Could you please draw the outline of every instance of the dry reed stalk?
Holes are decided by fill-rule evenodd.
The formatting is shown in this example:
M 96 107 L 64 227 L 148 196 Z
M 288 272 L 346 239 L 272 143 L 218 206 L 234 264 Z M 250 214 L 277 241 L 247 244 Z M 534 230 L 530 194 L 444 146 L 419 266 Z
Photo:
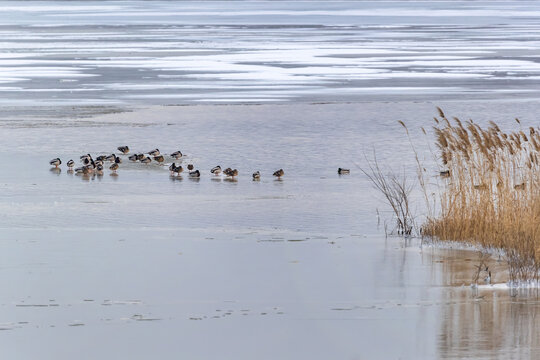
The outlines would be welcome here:
M 538 159 L 540 147 L 540 133 L 537 129 L 530 127 L 527 135 L 521 128 L 521 121 L 515 119 L 520 129 L 510 132 L 504 132 L 492 121 L 486 129 L 471 121 L 463 122 L 456 118 L 450 122 L 438 107 L 439 117 L 435 119 L 434 134 L 439 157 L 442 167 L 440 171 L 443 183 L 440 193 L 440 213 L 435 216 L 430 214 L 422 228 L 423 235 L 433 237 L 442 241 L 459 241 L 485 248 L 503 250 L 509 265 L 511 281 L 538 280 L 540 267 L 540 165 Z
M 384 196 L 387 203 L 391 208 L 396 218 L 397 224 L 396 226 L 398 235 L 411 235 L 414 227 L 414 219 L 411 211 L 410 202 L 410 196 L 413 186 L 404 172 L 400 174 L 387 169 L 382 169 L 374 151 L 372 161 L 366 156 L 367 169 L 360 168 L 375 188 Z

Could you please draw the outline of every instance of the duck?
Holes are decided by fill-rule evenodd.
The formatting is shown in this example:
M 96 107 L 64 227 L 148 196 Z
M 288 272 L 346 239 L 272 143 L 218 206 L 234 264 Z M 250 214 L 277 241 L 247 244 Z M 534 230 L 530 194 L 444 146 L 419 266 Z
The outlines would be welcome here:
M 238 170 L 236 169 L 227 168 L 224 172 L 225 175 L 230 177 L 234 177 L 238 175 Z
M 156 149 L 150 151 L 147 153 L 151 156 L 156 156 L 160 155 L 160 153 L 159 149 L 156 148 Z
M 128 154 L 129 152 L 129 147 L 127 146 L 121 146 L 117 148 L 120 152 L 124 154 Z
M 131 155 L 127 158 L 131 161 L 136 161 L 138 160 L 138 156 L 137 154 L 133 154 Z
M 183 155 L 181 151 L 176 151 L 172 153 L 171 152 L 170 156 L 176 159 L 180 159 Z
M 86 159 L 88 159 L 92 158 L 90 154 L 88 154 L 80 156 L 80 160 L 83 161 Z
M 89 154 L 81 156 L 81 162 L 85 165 L 86 165 L 90 164 L 93 160 L 92 156 Z
M 105 156 L 104 161 L 107 161 L 114 162 L 116 158 L 116 155 L 114 154 L 110 154 L 112 155 Z
M 284 170 L 282 169 L 280 169 L 276 171 L 273 174 L 273 176 L 277 177 L 279 180 L 284 174 Z
M 50 165 L 54 165 L 57 169 L 58 167 L 62 162 L 60 158 L 56 158 L 49 161 Z
M 146 156 L 142 153 L 138 153 L 140 154 L 137 154 L 137 160 L 142 161 L 145 157 Z
M 260 180 L 261 174 L 260 176 L 260 171 L 257 171 L 252 174 L 253 180 Z
M 98 159 L 97 158 L 94 162 L 94 163 L 96 166 L 103 165 L 103 161 Z
M 67 165 L 69 169 L 72 169 L 75 164 L 75 162 L 71 159 L 67 162 L 66 166 Z
M 94 160 L 90 160 L 90 163 L 84 166 L 87 168 L 87 169 L 89 173 L 92 173 L 96 168 L 96 162 L 95 164 Z
M 154 160 L 161 164 L 165 160 L 163 155 L 156 155 L 158 156 L 154 156 Z
M 222 171 L 221 167 L 219 165 L 214 167 L 210 170 L 212 174 L 216 175 L 216 176 L 220 174 Z
M 188 170 L 191 171 L 194 169 L 194 165 L 192 164 L 188 164 L 187 167 Z
M 119 167 L 118 163 L 114 162 L 116 163 L 114 163 L 108 168 L 114 172 L 116 172 L 116 171 Z
M 169 166 L 169 169 L 171 173 L 172 176 L 174 172 L 180 174 L 183 170 L 182 166 L 176 166 L 176 164 L 174 163 Z
M 440 171 L 440 173 L 439 173 L 442 178 L 446 178 L 450 177 L 450 170 L 443 170 L 445 171 Z
M 104 168 L 102 164 L 100 164 L 96 166 L 96 171 L 98 172 L 102 172 Z
M 189 176 L 192 178 L 198 178 L 200 177 L 200 173 L 199 170 L 197 170 L 189 172 Z
M 340 175 L 344 174 L 348 174 L 350 173 L 350 169 L 338 168 L 338 174 Z
M 147 157 L 145 157 L 139 161 L 141 161 L 141 163 L 148 164 L 152 161 L 151 158 L 146 156 Z
M 85 166 L 81 166 L 83 167 L 79 167 L 74 170 L 76 174 L 88 174 L 88 172 L 89 172 L 87 167 Z

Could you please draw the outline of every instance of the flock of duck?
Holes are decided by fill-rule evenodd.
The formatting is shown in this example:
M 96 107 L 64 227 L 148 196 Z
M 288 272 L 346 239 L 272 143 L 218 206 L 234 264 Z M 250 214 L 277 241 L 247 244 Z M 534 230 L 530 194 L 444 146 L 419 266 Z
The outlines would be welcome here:
M 75 168 L 75 162 L 72 158 L 66 163 L 68 170 L 81 175 L 86 175 L 93 174 L 102 175 L 107 162 L 113 163 L 108 168 L 115 174 L 123 160 L 114 153 L 109 155 L 102 155 L 98 156 L 94 159 L 91 154 L 87 154 L 80 156 L 81 166 Z M 157 148 L 145 153 L 136 153 L 128 156 L 128 160 L 132 162 L 139 162 L 147 165 L 153 162 L 157 162 L 161 166 L 165 161 L 165 154 L 162 154 Z M 234 179 L 239 173 L 237 169 L 227 168 L 223 170 L 220 165 L 214 167 L 210 170 L 211 174 L 218 176 L 223 173 L 227 177 Z M 169 167 L 170 175 L 180 175 L 185 169 L 174 162 Z M 198 178 L 202 175 L 199 170 L 194 168 L 193 164 L 188 164 L 187 167 L 189 177 L 194 178 Z M 173 159 L 180 160 L 184 156 L 181 151 L 176 151 L 168 155 Z M 62 164 L 62 160 L 58 158 L 50 160 L 49 164 L 57 168 Z M 130 150 L 128 146 L 121 146 L 116 149 L 123 155 L 127 155 Z M 279 179 L 285 174 L 283 169 L 279 169 L 272 174 Z M 252 175 L 253 180 L 258 180 L 262 177 L 260 171 L 256 171 Z M 345 169 L 340 168 L 339 173 Z

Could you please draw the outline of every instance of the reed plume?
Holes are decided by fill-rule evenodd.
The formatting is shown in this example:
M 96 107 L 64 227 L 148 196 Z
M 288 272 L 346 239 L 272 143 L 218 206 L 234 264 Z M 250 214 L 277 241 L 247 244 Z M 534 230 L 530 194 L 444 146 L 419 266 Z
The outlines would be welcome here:
M 528 127 L 528 135 L 521 128 L 521 120 L 515 119 L 519 129 L 504 133 L 497 124 L 491 121 L 485 129 L 471 120 L 465 121 L 455 118 L 448 120 L 441 109 L 437 108 L 440 117 L 434 119 L 435 142 L 441 167 L 440 210 L 436 215 L 430 214 L 422 227 L 422 234 L 443 241 L 460 241 L 486 249 L 494 249 L 502 251 L 508 261 L 510 281 L 538 280 L 540 276 L 540 166 L 538 159 L 540 147 L 540 131 L 532 127 Z

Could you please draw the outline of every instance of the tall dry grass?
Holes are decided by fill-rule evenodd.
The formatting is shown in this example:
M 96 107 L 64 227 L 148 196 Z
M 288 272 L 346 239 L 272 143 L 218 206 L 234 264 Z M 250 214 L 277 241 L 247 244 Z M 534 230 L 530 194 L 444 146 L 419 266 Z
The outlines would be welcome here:
M 430 214 L 422 228 L 423 235 L 430 236 L 443 241 L 459 241 L 489 249 L 502 250 L 508 261 L 511 281 L 538 280 L 540 275 L 540 132 L 532 127 L 524 128 L 517 118 L 514 131 L 503 132 L 496 123 L 492 122 L 486 127 L 482 127 L 472 121 L 462 121 L 457 118 L 448 119 L 439 108 L 439 116 L 434 118 L 435 141 L 441 166 L 440 212 L 436 215 Z

